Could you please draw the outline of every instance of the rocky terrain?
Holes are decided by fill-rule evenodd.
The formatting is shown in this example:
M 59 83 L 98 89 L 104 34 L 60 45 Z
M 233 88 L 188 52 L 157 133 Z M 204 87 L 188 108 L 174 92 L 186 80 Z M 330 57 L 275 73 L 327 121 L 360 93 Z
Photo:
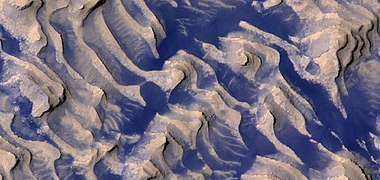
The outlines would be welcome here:
M 233 179 L 380 179 L 380 44 L 379 29 L 380 3 L 376 0 L 143 0 L 0 0 L 0 74 L 0 179 Z

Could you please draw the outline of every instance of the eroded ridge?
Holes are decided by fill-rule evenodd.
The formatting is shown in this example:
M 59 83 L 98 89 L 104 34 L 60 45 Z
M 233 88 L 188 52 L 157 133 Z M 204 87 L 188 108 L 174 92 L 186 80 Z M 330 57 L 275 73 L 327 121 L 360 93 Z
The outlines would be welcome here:
M 274 0 L 259 1 L 253 0 L 144 0 L 0 0 L 1 43 L 0 60 L 0 178 L 7 179 L 241 179 L 380 179 L 380 52 L 379 24 L 380 4 L 377 0 L 354 1 L 322 0 L 318 1 Z

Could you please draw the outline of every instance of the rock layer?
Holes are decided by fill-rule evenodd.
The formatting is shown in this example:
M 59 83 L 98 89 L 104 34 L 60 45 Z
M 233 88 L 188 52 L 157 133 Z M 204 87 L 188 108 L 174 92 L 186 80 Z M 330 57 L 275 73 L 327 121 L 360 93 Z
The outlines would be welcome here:
M 352 1 L 324 0 L 319 1 L 277 0 L 260 1 L 244 0 L 235 1 L 223 0 L 145 0 L 12 0 L 8 1 L 0 0 L 1 43 L 0 60 L 0 178 L 12 179 L 216 179 L 378 179 L 380 170 L 380 73 L 379 24 L 380 4 L 377 0 Z

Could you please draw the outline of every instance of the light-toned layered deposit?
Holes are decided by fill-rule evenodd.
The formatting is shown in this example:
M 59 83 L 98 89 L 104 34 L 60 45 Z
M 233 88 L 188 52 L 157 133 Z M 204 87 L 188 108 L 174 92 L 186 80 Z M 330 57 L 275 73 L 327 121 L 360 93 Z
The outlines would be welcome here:
M 124 179 L 128 180 L 147 179 L 290 179 L 380 179 L 380 39 L 379 32 L 380 2 L 375 0 L 0 0 L 0 179 Z

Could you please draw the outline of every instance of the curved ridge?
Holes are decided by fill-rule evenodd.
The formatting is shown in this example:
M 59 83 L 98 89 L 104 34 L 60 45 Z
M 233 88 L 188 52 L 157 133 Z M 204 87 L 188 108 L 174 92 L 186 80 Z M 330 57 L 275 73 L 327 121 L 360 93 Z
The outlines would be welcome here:
M 240 0 L 236 1 L 222 0 L 145 0 L 56 0 L 0 0 L 0 160 L 0 178 L 7 179 L 239 179 L 380 179 L 380 95 L 379 2 L 375 0 L 355 1 L 323 0 L 318 1 L 308 0 Z

